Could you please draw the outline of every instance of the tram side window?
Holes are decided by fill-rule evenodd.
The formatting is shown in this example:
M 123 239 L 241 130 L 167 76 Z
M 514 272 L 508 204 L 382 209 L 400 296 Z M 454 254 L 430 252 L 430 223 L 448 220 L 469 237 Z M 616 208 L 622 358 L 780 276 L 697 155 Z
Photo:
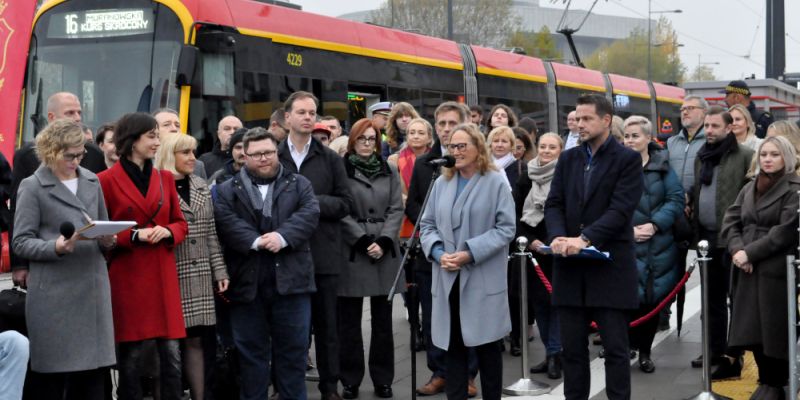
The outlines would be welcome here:
M 422 105 L 421 109 L 417 109 L 418 113 L 424 118 L 430 121 L 434 121 L 434 112 L 437 107 L 442 103 L 442 92 L 423 91 L 422 96 Z
M 419 89 L 405 88 L 394 87 L 390 86 L 388 89 L 388 99 L 394 103 L 399 102 L 406 102 L 412 105 L 418 113 L 421 113 L 422 105 L 421 95 Z
M 557 86 L 558 112 L 558 128 L 560 133 L 568 130 L 567 123 L 567 117 L 569 113 L 575 110 L 578 97 L 579 97 L 585 94 L 597 94 L 604 95 L 604 92 L 598 92 L 562 86 Z
M 203 76 L 203 94 L 209 96 L 235 96 L 234 71 L 234 62 L 232 54 L 203 54 L 202 60 Z
M 342 126 L 346 125 L 348 113 L 347 92 L 347 84 L 345 81 L 323 80 L 321 96 L 322 109 L 319 115 L 331 115 L 337 118 Z
M 478 75 L 479 103 L 485 110 L 485 119 L 491 118 L 488 114 L 493 106 L 501 103 L 511 107 L 520 119 L 528 116 L 536 121 L 538 130 L 542 131 L 547 125 L 548 116 L 546 84 L 530 81 L 483 75 Z
M 643 116 L 652 121 L 651 108 L 650 99 L 635 97 L 619 93 L 613 95 L 614 101 L 614 109 L 615 115 L 619 116 L 624 119 L 632 115 L 636 115 Z
M 653 122 L 657 130 L 658 140 L 665 141 L 671 136 L 678 133 L 682 128 L 680 120 L 680 109 L 681 103 L 674 103 L 661 101 L 657 101 L 657 106 L 658 120 Z

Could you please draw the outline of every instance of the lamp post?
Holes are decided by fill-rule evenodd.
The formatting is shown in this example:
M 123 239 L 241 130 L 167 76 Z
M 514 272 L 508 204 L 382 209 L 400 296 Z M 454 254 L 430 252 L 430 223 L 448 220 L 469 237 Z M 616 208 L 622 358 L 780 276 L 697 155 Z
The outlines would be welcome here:
M 652 14 L 680 13 L 682 13 L 682 9 L 668 10 L 661 10 L 653 11 L 651 8 L 651 0 L 648 0 L 648 23 L 647 64 L 647 80 L 650 81 L 652 80 L 651 56 L 652 38 L 652 22 L 651 18 Z

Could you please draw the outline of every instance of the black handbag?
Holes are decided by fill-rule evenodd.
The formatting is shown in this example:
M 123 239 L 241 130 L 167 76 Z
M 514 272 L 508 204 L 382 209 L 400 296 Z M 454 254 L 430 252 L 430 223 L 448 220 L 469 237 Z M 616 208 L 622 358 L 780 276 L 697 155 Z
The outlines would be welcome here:
M 16 287 L 0 291 L 0 316 L 22 318 L 25 316 L 25 311 L 26 291 Z
M 675 221 L 672 228 L 675 241 L 680 244 L 684 242 L 690 242 L 693 237 L 693 232 L 691 224 L 688 218 L 682 209 Z

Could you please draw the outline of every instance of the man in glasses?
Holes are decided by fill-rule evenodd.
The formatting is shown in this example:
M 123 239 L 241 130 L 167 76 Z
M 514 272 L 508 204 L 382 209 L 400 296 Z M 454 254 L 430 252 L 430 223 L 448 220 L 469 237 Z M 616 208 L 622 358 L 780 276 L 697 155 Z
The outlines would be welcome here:
M 241 399 L 267 399 L 270 373 L 272 368 L 273 382 L 282 399 L 306 399 L 305 370 L 307 340 L 310 330 L 311 298 L 315 286 L 312 274 L 314 267 L 308 248 L 320 215 L 319 204 L 309 181 L 281 165 L 278 155 L 278 141 L 262 127 L 249 130 L 243 137 L 245 164 L 233 178 L 216 186 L 215 218 L 225 252 L 225 261 L 232 277 L 229 289 L 224 295 L 232 302 L 230 309 L 230 319 L 234 342 L 238 351 L 241 369 Z
M 318 386 L 322 400 L 342 400 L 338 393 L 339 357 L 337 322 L 338 279 L 342 265 L 346 262 L 340 220 L 349 214 L 353 201 L 346 184 L 347 177 L 341 157 L 328 147 L 312 137 L 317 114 L 318 100 L 312 93 L 299 91 L 289 96 L 284 104 L 285 122 L 289 132 L 287 138 L 278 147 L 280 161 L 286 170 L 302 175 L 311 182 L 320 207 L 320 222 L 312 237 L 311 251 L 314 262 L 314 279 L 317 291 L 311 297 L 311 312 L 319 380 Z

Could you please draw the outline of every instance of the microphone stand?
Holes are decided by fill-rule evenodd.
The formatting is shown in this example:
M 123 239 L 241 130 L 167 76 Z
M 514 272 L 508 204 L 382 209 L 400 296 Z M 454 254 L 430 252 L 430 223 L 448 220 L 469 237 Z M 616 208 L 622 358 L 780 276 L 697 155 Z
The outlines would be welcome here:
M 414 279 L 407 281 L 407 287 L 406 300 L 409 304 L 410 348 L 411 355 L 410 359 L 411 365 L 411 399 L 416 400 L 417 396 L 416 389 L 417 384 L 416 379 L 416 335 L 419 329 L 418 292 L 418 287 Z M 440 173 L 440 167 L 435 167 L 432 177 L 431 182 L 428 187 L 420 212 L 404 251 L 403 257 L 400 263 L 393 283 L 386 301 L 391 302 L 395 294 L 397 286 L 407 264 L 413 260 L 412 252 L 421 250 L 417 234 L 419 230 L 419 225 L 426 208 L 433 186 Z M 409 276 L 413 277 L 413 269 L 411 273 L 406 273 L 407 278 Z

